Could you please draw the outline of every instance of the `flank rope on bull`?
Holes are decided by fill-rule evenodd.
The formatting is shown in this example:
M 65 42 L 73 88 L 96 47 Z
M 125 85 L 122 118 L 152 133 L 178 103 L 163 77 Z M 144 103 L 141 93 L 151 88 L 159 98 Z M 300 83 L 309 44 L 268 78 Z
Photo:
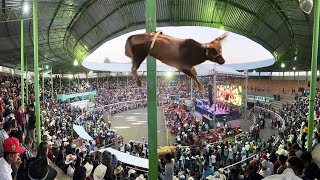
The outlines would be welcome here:
M 157 31 L 152 41 L 149 51 L 151 51 L 154 46 L 156 40 L 160 33 L 161 35 L 162 31 Z

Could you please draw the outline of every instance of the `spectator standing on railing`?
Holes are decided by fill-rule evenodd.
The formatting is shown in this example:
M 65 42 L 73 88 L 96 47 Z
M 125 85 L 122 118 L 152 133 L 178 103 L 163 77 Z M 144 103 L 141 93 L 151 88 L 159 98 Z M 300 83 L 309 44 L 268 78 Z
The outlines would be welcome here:
M 35 141 L 35 126 L 36 120 L 34 108 L 34 104 L 30 104 L 29 106 L 28 115 L 29 116 L 28 119 L 28 128 L 30 135 L 33 140 L 34 143 Z
M 26 132 L 26 119 L 24 114 L 24 110 L 21 105 L 16 112 L 16 114 L 15 115 L 18 126 L 18 128 L 24 132 L 25 134 Z

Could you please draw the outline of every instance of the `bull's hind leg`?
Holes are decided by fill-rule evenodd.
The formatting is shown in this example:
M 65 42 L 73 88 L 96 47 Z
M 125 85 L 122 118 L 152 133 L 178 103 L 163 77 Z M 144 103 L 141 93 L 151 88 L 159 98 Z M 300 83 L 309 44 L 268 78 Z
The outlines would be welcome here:
M 137 70 L 138 69 L 145 58 L 133 58 L 132 61 L 132 66 L 131 71 L 133 72 L 131 72 L 133 76 L 133 78 L 136 82 L 139 87 L 141 86 L 141 81 L 138 75 Z
M 195 81 L 198 88 L 200 92 L 204 93 L 205 92 L 205 88 L 204 87 L 199 81 L 197 77 L 197 74 L 193 66 L 191 69 L 182 69 L 182 73 L 183 72 L 190 77 Z

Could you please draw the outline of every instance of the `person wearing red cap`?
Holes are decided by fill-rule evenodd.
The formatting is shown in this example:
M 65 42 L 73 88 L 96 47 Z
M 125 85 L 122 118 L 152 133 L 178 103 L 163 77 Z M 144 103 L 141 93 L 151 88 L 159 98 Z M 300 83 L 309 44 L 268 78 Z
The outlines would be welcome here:
M 12 171 L 11 166 L 13 164 L 15 164 L 17 168 L 17 170 L 22 162 L 20 158 L 20 153 L 23 153 L 25 150 L 19 146 L 19 141 L 17 138 L 11 137 L 13 138 L 8 138 L 4 140 L 3 147 L 4 155 L 1 159 L 0 157 L 0 170 L 1 168 L 0 174 L 1 180 L 12 180 L 12 176 L 11 175 Z

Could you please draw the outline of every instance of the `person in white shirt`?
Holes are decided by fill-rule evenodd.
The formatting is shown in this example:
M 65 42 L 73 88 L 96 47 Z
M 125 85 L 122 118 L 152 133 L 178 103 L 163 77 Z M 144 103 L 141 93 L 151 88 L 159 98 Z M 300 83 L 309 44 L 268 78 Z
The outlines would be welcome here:
M 268 160 L 268 156 L 264 154 L 262 155 L 262 159 L 263 159 L 267 161 L 267 168 L 269 168 L 271 172 L 272 176 L 274 173 L 274 164 Z
M 268 162 L 267 160 L 263 160 L 260 165 L 260 167 L 259 174 L 265 178 L 266 177 L 270 176 L 271 174 L 271 170 L 267 167 L 268 163 Z
M 13 137 L 14 138 L 8 138 L 4 140 L 3 145 L 4 155 L 1 159 L 0 157 L 0 167 L 1 171 L 0 172 L 0 176 L 1 180 L 12 180 L 12 174 L 11 176 L 12 170 L 11 165 L 14 164 L 15 164 L 17 169 L 19 169 L 19 167 L 22 162 L 20 158 L 20 153 L 22 153 L 26 151 L 24 149 L 20 147 L 18 139 Z

